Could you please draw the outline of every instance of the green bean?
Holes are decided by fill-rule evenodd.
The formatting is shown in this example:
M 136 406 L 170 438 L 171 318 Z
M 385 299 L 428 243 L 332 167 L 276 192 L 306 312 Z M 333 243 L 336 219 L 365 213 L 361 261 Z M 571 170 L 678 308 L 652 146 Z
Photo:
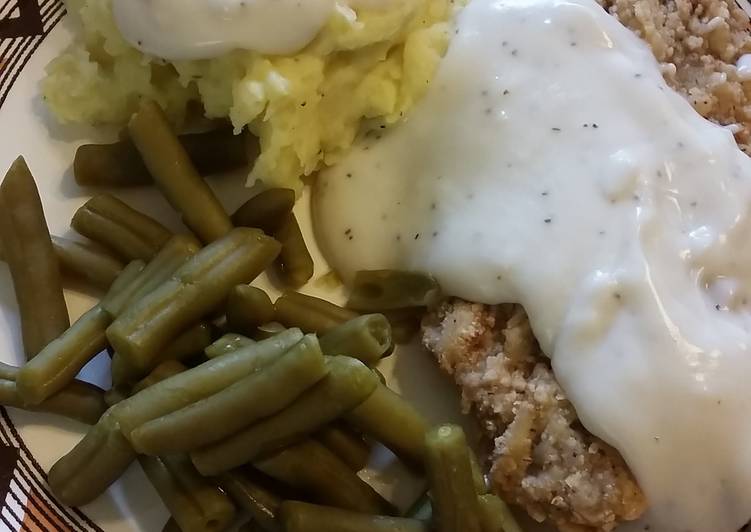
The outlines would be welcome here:
M 38 404 L 64 388 L 90 360 L 107 346 L 105 331 L 112 321 L 112 315 L 101 306 L 97 305 L 83 315 L 58 338 L 49 343 L 36 357 L 25 364 L 19 371 L 17 380 L 18 390 L 25 402 L 29 404 Z M 115 282 L 103 301 L 117 298 L 123 288 L 123 283 Z M 137 265 L 127 268 L 122 277 L 126 281 L 136 275 Z
M 281 505 L 280 518 L 286 532 L 412 532 L 428 532 L 428 525 L 418 520 L 376 515 L 367 515 L 360 513 L 295 501 L 286 501 Z
M 136 450 L 144 454 L 157 455 L 190 451 L 223 439 L 261 419 L 269 417 L 288 406 L 306 390 L 326 375 L 329 365 L 325 363 L 315 335 L 308 335 L 289 351 L 264 368 L 238 381 L 222 391 L 177 411 L 150 421 L 135 429 L 129 436 Z M 231 466 L 236 466 L 248 461 L 244 460 Z
M 247 285 L 238 285 L 231 290 L 227 302 L 227 324 L 231 331 L 250 335 L 258 326 L 273 320 L 274 314 L 274 306 L 266 292 L 258 288 Z
M 138 456 L 138 460 L 147 477 L 154 487 L 172 516 L 183 532 L 220 532 L 226 530 L 233 521 L 236 513 L 234 506 L 227 496 L 214 484 L 207 479 L 200 476 L 190 462 L 185 457 L 177 455 L 161 457 Z
M 470 458 L 470 451 L 463 430 L 456 425 L 444 425 L 429 431 L 425 438 L 426 464 L 433 504 L 433 512 L 436 519 L 436 527 L 439 532 L 483 532 L 479 520 L 480 506 L 474 483 Z
M 51 342 L 33 359 L 28 362 L 20 369 L 17 381 L 18 391 L 25 402 L 29 404 L 38 404 L 63 389 L 93 357 L 104 349 L 107 344 L 105 334 L 106 327 L 111 323 L 111 316 L 98 305 L 87 312 L 59 337 Z
M 285 326 L 277 322 L 270 322 L 260 326 L 253 332 L 252 337 L 255 340 L 262 340 L 270 338 L 279 334 L 287 329 Z
M 138 382 L 133 386 L 132 393 L 135 394 L 140 392 L 152 386 L 169 378 L 184 372 L 188 369 L 187 367 L 178 361 L 174 360 L 169 360 L 157 365 L 148 376 Z
M 498 497 L 494 495 L 481 495 L 479 498 L 480 511 L 479 516 L 482 526 L 483 532 L 523 532 L 512 513 L 509 507 Z
M 390 351 L 392 344 L 390 323 L 382 314 L 371 314 L 355 318 L 330 330 L 320 340 L 323 353 L 330 356 L 342 355 L 354 357 L 366 364 L 372 366 L 378 363 L 382 357 Z
M 75 213 L 70 225 L 79 233 L 111 250 L 123 259 L 129 261 L 139 259 L 148 260 L 159 251 L 172 234 L 164 226 L 148 216 L 134 209 L 115 197 L 108 194 L 96 196 L 88 201 Z
M 325 427 L 316 433 L 316 438 L 347 464 L 353 471 L 357 472 L 365 468 L 369 462 L 371 451 L 371 447 L 362 436 L 350 428 L 341 424 L 334 424 Z
M 281 226 L 285 219 L 292 211 L 295 201 L 295 194 L 292 189 L 273 188 L 264 191 L 251 198 L 232 215 L 232 221 L 237 226 L 258 228 L 271 235 Z
M 432 518 L 432 506 L 430 497 L 428 491 L 425 491 L 410 507 L 405 513 L 405 516 L 409 518 L 418 519 L 424 521 L 430 521 Z
M 421 273 L 390 270 L 374 270 L 372 271 L 360 271 L 355 274 L 351 295 L 347 307 L 366 312 L 377 312 L 402 308 L 426 306 L 435 301 L 440 289 L 432 277 Z
M 89 144 L 80 146 L 76 151 L 73 167 L 76 182 L 81 186 L 129 187 L 153 184 L 153 179 L 132 142 L 128 139 L 112 144 L 101 145 Z M 246 166 L 249 162 L 249 155 L 254 155 L 256 141 L 248 133 L 234 135 L 230 126 L 214 130 L 195 134 L 180 135 L 178 138 L 201 175 L 218 174 Z
M 272 456 L 254 463 L 255 467 L 269 476 L 291 487 L 301 490 L 317 502 L 357 512 L 381 514 L 393 514 L 394 508 L 357 475 L 343 462 L 321 443 L 313 440 L 307 440 L 301 443 L 291 446 Z
M 152 101 L 144 101 L 128 125 L 128 131 L 147 168 L 167 200 L 182 215 L 184 223 L 205 243 L 210 243 L 226 235 L 233 227 L 229 217 L 210 188 L 197 172 L 184 148 L 178 140 L 161 108 Z
M 114 321 L 107 331 L 107 336 L 111 346 L 136 368 L 148 368 L 168 342 L 192 324 L 211 314 L 225 302 L 230 290 L 238 284 L 250 282 L 270 264 L 279 252 L 280 244 L 257 230 L 239 228 L 233 230 L 225 237 L 201 250 L 176 271 L 171 279 L 130 307 Z
M 107 409 L 102 390 L 96 386 L 82 381 L 75 380 L 67 385 L 64 389 L 37 405 L 26 404 L 22 399 L 14 378 L 1 378 L 0 383 L 0 405 L 9 406 L 35 412 L 40 412 L 58 415 L 72 419 L 91 425 L 95 424 Z
M 53 236 L 52 239 L 56 255 L 63 269 L 89 281 L 98 288 L 107 290 L 124 268 L 123 262 L 105 250 L 93 245 Z
M 264 532 L 280 532 L 280 527 L 276 517 L 282 500 L 274 491 L 265 486 L 256 475 L 250 476 L 250 471 L 233 471 L 222 474 L 219 478 L 219 484 L 230 496 L 238 506 L 245 510 Z
M 70 506 L 80 506 L 90 502 L 100 495 L 116 480 L 120 477 L 137 456 L 123 435 L 117 422 L 112 414 L 113 406 L 102 417 L 97 423 L 73 449 L 54 464 L 48 475 L 48 483 L 54 495 L 62 502 Z
M 249 345 L 255 344 L 255 340 L 251 339 L 239 334 L 230 333 L 223 336 L 205 348 L 204 352 L 207 358 L 212 359 L 238 350 Z
M 298 327 L 305 332 L 323 334 L 340 325 L 358 316 L 358 314 L 348 309 L 343 308 L 324 300 L 294 292 L 286 292 L 275 302 L 275 320 L 288 327 Z
M 33 358 L 49 343 L 65 331 L 70 325 L 67 309 L 63 294 L 61 275 L 44 214 L 38 190 L 33 177 L 24 159 L 20 156 L 9 169 L 0 187 L 0 237 L 11 275 L 19 308 L 24 350 L 27 359 Z
M 154 291 L 173 276 L 177 270 L 199 251 L 200 245 L 193 237 L 186 235 L 175 235 L 167 240 L 161 248 L 153 257 L 137 277 L 126 287 L 112 293 L 102 301 L 101 305 L 115 318 L 121 315 L 126 309 Z
M 212 332 L 212 326 L 206 323 L 199 323 L 181 334 L 166 347 L 154 361 L 156 365 L 169 361 L 183 361 L 200 353 L 211 344 Z M 120 385 L 132 382 L 142 377 L 145 372 L 131 366 L 125 360 L 119 353 L 114 352 L 111 363 L 112 380 L 115 385 Z
M 282 250 L 275 263 L 276 271 L 283 283 L 292 288 L 298 288 L 304 285 L 312 278 L 314 271 L 314 263 L 307 247 L 297 219 L 294 214 L 289 213 L 273 235 L 282 245 Z
M 347 357 L 336 357 L 326 360 L 327 376 L 316 385 L 298 397 L 295 401 L 282 411 L 230 436 L 224 440 L 191 453 L 192 459 L 202 474 L 211 475 L 234 468 L 251 461 L 262 455 L 279 449 L 300 440 L 334 420 L 366 399 L 377 388 L 378 378 L 358 360 Z M 206 432 L 205 425 L 197 423 L 193 426 L 202 426 L 201 433 Z M 179 432 L 171 430 L 173 434 Z
M 427 420 L 411 405 L 400 396 L 385 386 L 381 384 L 367 400 L 344 416 L 356 429 L 378 441 L 388 448 L 409 466 L 420 468 L 424 460 L 424 440 L 428 427 Z
M 114 413 L 122 427 L 124 434 L 130 435 L 131 431 L 149 421 L 178 410 L 212 395 L 228 387 L 248 375 L 268 365 L 299 342 L 304 337 L 298 329 L 291 329 L 275 337 L 246 347 L 218 358 L 206 362 L 181 374 L 170 378 L 138 393 L 117 405 Z

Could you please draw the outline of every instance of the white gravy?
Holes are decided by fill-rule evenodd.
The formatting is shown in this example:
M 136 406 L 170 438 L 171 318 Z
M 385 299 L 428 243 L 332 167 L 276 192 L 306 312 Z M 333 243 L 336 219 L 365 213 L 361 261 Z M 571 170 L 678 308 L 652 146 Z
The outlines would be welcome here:
M 316 230 L 330 262 L 348 280 L 356 270 L 394 268 L 432 272 L 448 294 L 483 303 L 520 302 L 526 309 L 537 337 L 587 429 L 620 450 L 649 499 L 651 508 L 637 530 L 650 523 L 652 531 L 736 532 L 751 516 L 751 185 L 751 160 L 739 151 L 730 132 L 701 118 L 684 99 L 667 87 L 647 46 L 591 0 L 473 0 L 458 17 L 455 38 L 426 96 L 401 126 L 369 133 L 340 164 L 320 174 L 313 202 Z
M 379 9 L 393 0 L 351 0 L 347 1 L 327 0 L 112 0 L 114 17 L 118 30 L 130 44 L 148 54 L 170 60 L 185 60 L 213 58 L 236 49 L 252 50 L 263 54 L 284 55 L 296 53 L 309 44 L 321 30 L 337 8 Z

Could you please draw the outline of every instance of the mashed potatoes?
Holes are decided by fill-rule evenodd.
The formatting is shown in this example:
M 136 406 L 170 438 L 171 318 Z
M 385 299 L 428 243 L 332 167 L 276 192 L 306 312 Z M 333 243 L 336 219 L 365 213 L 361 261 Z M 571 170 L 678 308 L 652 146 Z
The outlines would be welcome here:
M 114 24 L 110 0 L 67 0 L 69 11 L 79 17 L 82 31 L 76 42 L 50 65 L 41 89 L 48 106 L 62 122 L 124 125 L 142 97 L 152 98 L 161 104 L 177 125 L 183 120 L 189 103 L 201 102 L 209 118 L 229 118 L 237 131 L 246 126 L 260 138 L 262 153 L 250 175 L 250 180 L 262 179 L 268 183 L 300 189 L 302 176 L 311 174 L 323 164 L 332 164 L 351 144 L 363 124 L 387 125 L 398 120 L 422 95 L 449 43 L 449 22 L 458 3 L 451 0 L 406 0 L 387 10 L 356 13 L 345 7 L 339 10 L 313 43 L 292 57 L 271 57 L 241 50 L 210 60 L 167 62 L 142 54 L 123 39 Z

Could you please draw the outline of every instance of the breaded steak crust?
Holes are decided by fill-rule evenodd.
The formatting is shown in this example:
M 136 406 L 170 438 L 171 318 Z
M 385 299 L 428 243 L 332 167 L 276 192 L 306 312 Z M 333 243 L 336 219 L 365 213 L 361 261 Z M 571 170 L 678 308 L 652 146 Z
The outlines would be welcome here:
M 423 320 L 423 343 L 437 358 L 443 370 L 452 375 L 461 391 L 464 408 L 476 416 L 493 449 L 490 455 L 492 481 L 495 488 L 506 500 L 523 506 L 537 521 L 549 520 L 563 531 L 609 531 L 622 521 L 638 518 L 646 508 L 645 498 L 622 459 L 616 451 L 589 433 L 578 423 L 576 414 L 554 376 L 547 357 L 542 353 L 534 337 L 524 310 L 518 305 L 487 306 L 454 299 L 442 304 Z

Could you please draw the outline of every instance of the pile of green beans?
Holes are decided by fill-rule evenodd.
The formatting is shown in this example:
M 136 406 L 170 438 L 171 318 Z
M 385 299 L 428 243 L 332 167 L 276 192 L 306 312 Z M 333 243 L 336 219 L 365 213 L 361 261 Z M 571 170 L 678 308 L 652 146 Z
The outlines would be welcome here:
M 357 273 L 348 308 L 290 290 L 274 301 L 252 282 L 265 271 L 288 288 L 297 289 L 313 278 L 313 262 L 294 212 L 295 192 L 285 189 L 268 189 L 254 196 L 229 217 L 201 175 L 246 165 L 255 155 L 248 135 L 234 137 L 228 129 L 177 138 L 160 107 L 145 100 L 128 125 L 128 138 L 110 146 L 82 146 L 77 153 L 74 170 L 79 184 L 100 186 L 130 186 L 154 183 L 182 218 L 191 234 L 177 234 L 108 193 L 93 197 L 76 212 L 70 226 L 92 242 L 50 237 L 36 185 L 23 159 L 16 160 L 0 186 L 0 252 L 9 264 L 21 313 L 24 347 L 29 359 L 20 369 L 0 363 L 0 405 L 65 416 L 91 425 L 83 439 L 53 465 L 48 477 L 50 489 L 63 502 L 76 507 L 93 501 L 137 461 L 171 513 L 165 532 L 222 532 L 234 525 L 240 510 L 252 519 L 244 529 L 250 532 L 428 532 L 521 532 L 506 504 L 488 491 L 481 471 L 461 429 L 451 425 L 433 429 L 414 407 L 390 388 L 376 367 L 412 330 L 425 308 L 435 302 L 440 290 L 433 278 L 416 272 L 380 271 Z M 381 444 L 430 483 L 426 496 L 406 517 L 357 474 L 368 465 L 374 444 Z M 101 300 L 70 326 L 62 291 L 60 268 L 84 279 L 105 293 Z M 84 365 L 105 349 L 111 355 L 112 386 L 107 392 L 76 379 Z

